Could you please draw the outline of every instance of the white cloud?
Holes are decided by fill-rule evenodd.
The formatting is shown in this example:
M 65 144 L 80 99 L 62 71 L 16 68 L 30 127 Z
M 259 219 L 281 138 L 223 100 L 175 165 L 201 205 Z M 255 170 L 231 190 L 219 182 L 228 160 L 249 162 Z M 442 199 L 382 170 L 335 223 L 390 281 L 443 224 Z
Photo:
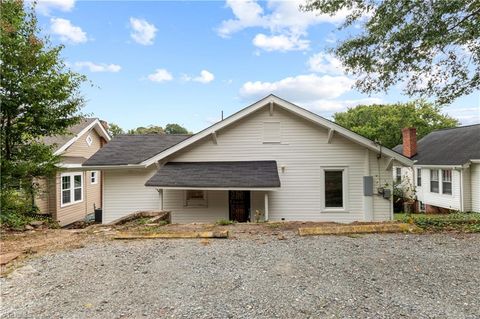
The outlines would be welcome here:
M 311 71 L 324 74 L 344 74 L 345 71 L 340 60 L 333 55 L 320 52 L 310 57 L 307 63 Z
M 45 15 L 49 15 L 51 10 L 55 10 L 54 9 L 66 12 L 70 11 L 74 8 L 75 4 L 75 0 L 39 0 L 36 5 L 36 9 L 40 13 Z
M 164 82 L 173 80 L 173 77 L 170 72 L 169 72 L 165 69 L 156 69 L 156 71 L 148 76 L 148 78 L 150 81 L 157 82 Z
M 201 83 L 206 84 L 212 82 L 215 78 L 214 74 L 213 74 L 207 70 L 202 70 L 199 76 L 193 77 L 185 74 L 182 76 L 182 80 L 187 81 L 192 81 Z
M 75 63 L 75 67 L 79 69 L 83 68 L 87 68 L 90 72 L 110 72 L 115 73 L 120 71 L 121 70 L 121 66 L 116 64 L 105 64 L 103 63 L 99 64 L 89 61 L 80 61 Z
M 87 34 L 79 27 L 72 24 L 69 20 L 61 18 L 53 18 L 50 20 L 51 24 L 51 32 L 59 36 L 61 40 L 77 44 L 78 43 L 83 43 L 87 41 Z
M 223 37 L 228 37 L 237 32 L 247 28 L 258 27 L 269 30 L 272 34 L 270 37 L 276 37 L 283 36 L 282 42 L 285 42 L 285 38 L 292 39 L 296 39 L 297 44 L 286 49 L 288 46 L 282 45 L 261 47 L 267 50 L 274 51 L 276 46 L 280 50 L 306 50 L 309 46 L 309 42 L 305 38 L 307 35 L 307 29 L 311 26 L 322 23 L 332 23 L 337 24 L 343 21 L 347 15 L 349 11 L 343 11 L 333 16 L 323 14 L 319 15 L 314 12 L 304 12 L 299 10 L 300 4 L 304 4 L 304 0 L 292 0 L 288 1 L 280 0 L 272 0 L 268 1 L 266 7 L 270 13 L 265 13 L 263 8 L 254 0 L 227 0 L 226 4 L 232 11 L 235 18 L 223 21 L 217 30 L 218 34 Z M 278 42 L 281 38 L 274 38 Z
M 261 34 L 257 34 L 253 40 L 253 44 L 258 47 L 266 51 L 283 51 L 302 50 L 306 50 L 309 46 L 310 41 L 294 36 L 280 35 L 275 35 L 269 36 L 259 33 Z
M 152 24 L 143 19 L 141 19 L 130 17 L 130 25 L 133 30 L 130 35 L 134 41 L 140 44 L 145 45 L 152 45 L 157 31 L 158 31 L 156 27 Z
M 444 108 L 447 114 L 459 120 L 462 125 L 467 125 L 476 124 L 480 123 L 480 107 L 466 107 L 462 108 L 462 107 L 449 106 Z
M 306 103 L 298 103 L 308 109 L 314 111 L 342 111 L 348 108 L 351 108 L 360 105 L 380 104 L 384 101 L 380 98 L 374 97 L 369 98 L 354 99 L 344 100 L 330 100 L 322 99 L 313 101 Z
M 354 81 L 345 76 L 331 76 L 327 75 L 319 76 L 311 73 L 307 75 L 300 75 L 293 77 L 289 77 L 273 82 L 260 82 L 262 81 L 250 82 L 245 82 L 240 90 L 240 96 L 249 99 L 258 99 L 271 93 L 276 94 L 289 100 L 297 102 L 304 102 L 313 101 L 321 99 L 331 99 L 336 98 L 345 93 L 351 90 Z

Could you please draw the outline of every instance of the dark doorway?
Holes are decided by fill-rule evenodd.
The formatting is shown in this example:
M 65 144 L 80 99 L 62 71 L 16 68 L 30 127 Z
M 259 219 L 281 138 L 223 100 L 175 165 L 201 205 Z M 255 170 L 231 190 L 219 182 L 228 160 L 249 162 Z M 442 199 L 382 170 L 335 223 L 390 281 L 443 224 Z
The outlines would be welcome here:
M 250 204 L 250 191 L 229 191 L 229 219 L 234 221 L 241 222 L 246 222 L 249 220 Z

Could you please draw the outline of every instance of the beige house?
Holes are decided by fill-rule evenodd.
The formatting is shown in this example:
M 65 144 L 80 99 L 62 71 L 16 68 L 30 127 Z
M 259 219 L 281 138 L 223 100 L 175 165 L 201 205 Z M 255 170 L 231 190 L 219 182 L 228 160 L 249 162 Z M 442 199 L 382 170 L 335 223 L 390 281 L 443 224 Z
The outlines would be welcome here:
M 240 221 L 254 220 L 258 212 L 264 220 L 325 221 L 345 222 L 362 221 L 382 221 L 393 219 L 392 196 L 392 165 L 412 166 L 412 161 L 401 155 L 313 113 L 273 95 L 270 95 L 192 136 L 162 135 L 125 136 L 115 138 L 83 164 L 85 169 L 102 171 L 104 175 L 103 192 L 104 196 L 103 222 L 108 223 L 134 212 L 145 210 L 170 210 L 173 223 L 210 222 L 225 219 Z
M 94 207 L 102 208 L 102 175 L 100 171 L 94 170 L 84 171 L 81 165 L 111 139 L 100 120 L 93 118 L 85 118 L 80 123 L 73 126 L 69 129 L 70 134 L 62 136 L 54 136 L 46 138 L 43 143 L 54 146 L 54 154 L 62 156 L 58 172 L 53 176 L 37 181 L 40 187 L 39 193 L 35 201 L 40 213 L 50 215 L 63 226 L 85 218 L 89 214 L 94 213 Z

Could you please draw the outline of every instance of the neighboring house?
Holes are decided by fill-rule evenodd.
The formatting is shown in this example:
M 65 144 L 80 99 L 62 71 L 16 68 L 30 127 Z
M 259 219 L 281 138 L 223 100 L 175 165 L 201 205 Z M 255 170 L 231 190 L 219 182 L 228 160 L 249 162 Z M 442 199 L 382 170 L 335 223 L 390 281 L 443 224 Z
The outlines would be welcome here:
M 115 138 L 83 164 L 86 169 L 104 171 L 104 189 L 103 222 L 108 223 L 136 211 L 149 210 L 166 210 L 171 212 L 172 223 L 213 222 L 222 219 L 241 221 L 253 220 L 257 210 L 267 220 L 326 221 L 346 222 L 375 220 L 380 221 L 392 219 L 392 167 L 394 163 L 410 166 L 412 161 L 395 152 L 304 109 L 270 94 L 265 98 L 192 136 L 164 135 L 122 136 Z
M 480 212 L 480 124 L 473 125 L 435 131 L 427 135 L 417 142 L 415 128 L 408 128 L 403 130 L 403 144 L 397 146 L 393 149 L 414 161 L 413 168 L 401 168 L 402 176 L 410 176 L 412 185 L 415 189 L 414 195 L 417 200 L 417 211 L 425 211 L 430 213 L 441 212 L 445 210 L 471 211 Z M 394 171 L 399 170 L 395 166 Z
M 54 145 L 54 154 L 61 156 L 58 172 L 51 177 L 37 180 L 40 190 L 35 201 L 41 214 L 48 214 L 62 226 L 69 224 L 82 219 L 87 215 L 94 212 L 94 207 L 101 208 L 102 204 L 102 177 L 100 171 L 86 171 L 82 169 L 82 164 L 102 147 L 110 138 L 101 121 L 95 118 L 86 118 L 68 129 L 70 134 L 59 136 L 46 137 L 43 141 L 46 145 Z

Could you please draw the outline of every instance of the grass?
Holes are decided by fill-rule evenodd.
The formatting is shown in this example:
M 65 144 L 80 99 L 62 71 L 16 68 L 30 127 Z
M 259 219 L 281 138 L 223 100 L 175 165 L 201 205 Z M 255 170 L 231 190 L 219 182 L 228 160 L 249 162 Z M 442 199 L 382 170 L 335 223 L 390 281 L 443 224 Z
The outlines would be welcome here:
M 449 214 L 395 214 L 395 220 L 414 224 L 423 229 L 429 231 L 449 231 L 472 232 L 480 232 L 480 213 L 453 213 Z
M 221 220 L 217 220 L 215 224 L 217 225 L 221 225 L 222 226 L 234 224 L 235 222 L 230 220 L 224 219 L 219 219 Z

